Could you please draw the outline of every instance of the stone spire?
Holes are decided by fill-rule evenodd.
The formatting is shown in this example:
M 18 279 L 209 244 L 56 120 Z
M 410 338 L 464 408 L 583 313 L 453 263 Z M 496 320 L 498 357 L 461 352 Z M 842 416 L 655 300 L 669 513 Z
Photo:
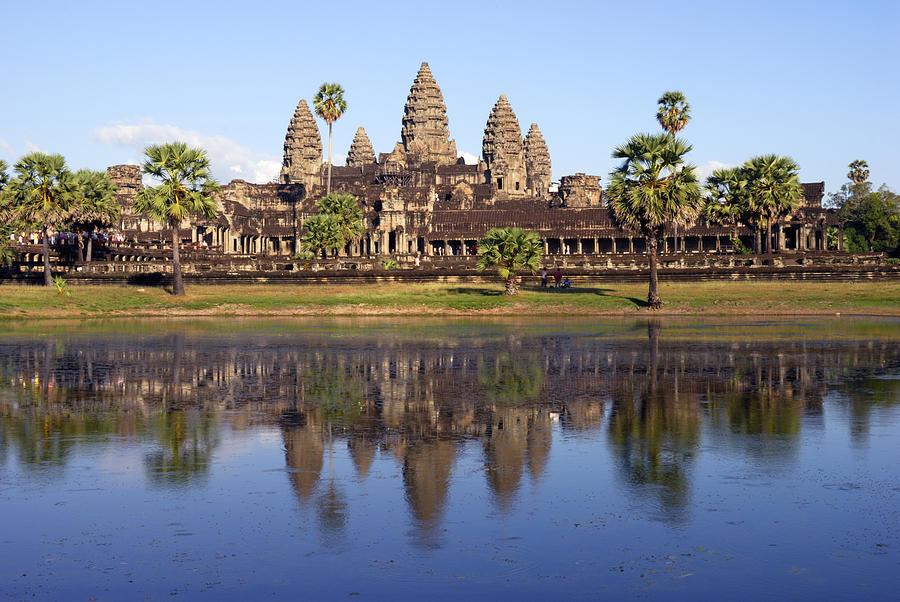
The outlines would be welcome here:
M 525 195 L 526 188 L 525 152 L 521 134 L 521 130 L 516 117 L 505 95 L 501 95 L 493 108 L 486 125 L 483 142 L 483 155 L 495 192 L 502 192 L 511 195 Z
M 423 62 L 411 87 L 404 110 L 401 135 L 403 149 L 407 155 L 407 161 L 415 163 L 419 162 L 434 161 L 440 164 L 454 164 L 457 160 L 455 140 L 450 141 L 446 109 L 440 89 L 434 79 L 427 62 Z
M 363 127 L 359 127 L 348 152 L 346 163 L 347 167 L 362 167 L 366 165 L 375 163 L 375 157 L 374 150 L 368 137 Z
M 529 131 L 524 140 L 526 176 L 527 187 L 531 193 L 542 198 L 547 196 L 551 181 L 551 161 L 547 145 L 536 123 L 532 123 Z
M 280 176 L 280 180 L 282 184 L 303 183 L 309 188 L 320 183 L 319 174 L 322 164 L 322 144 L 318 127 L 305 100 L 300 100 L 287 130 L 284 146 L 284 158 Z

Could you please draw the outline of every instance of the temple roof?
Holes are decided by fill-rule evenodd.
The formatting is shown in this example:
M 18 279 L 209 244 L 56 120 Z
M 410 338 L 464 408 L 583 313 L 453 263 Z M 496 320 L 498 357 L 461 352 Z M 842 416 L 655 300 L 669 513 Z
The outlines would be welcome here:
M 505 161 L 506 165 L 524 163 L 524 149 L 520 127 L 517 119 L 505 95 L 501 95 L 493 108 L 486 125 L 483 141 L 483 157 L 490 170 L 496 162 Z
M 318 127 L 305 100 L 301 99 L 298 104 L 287 130 L 284 146 L 284 156 L 281 174 L 281 182 L 286 183 L 300 179 L 302 174 L 314 173 L 320 168 L 322 161 L 322 144 Z
M 359 127 L 351 145 L 347 157 L 346 166 L 351 167 L 361 167 L 365 165 L 375 163 L 375 154 L 371 143 L 363 127 Z
M 455 143 L 450 139 L 446 109 L 440 89 L 433 77 L 428 62 L 423 62 L 411 87 L 404 110 L 401 135 L 403 148 L 406 152 L 419 155 L 421 161 L 435 161 L 441 164 L 453 164 L 457 160 Z

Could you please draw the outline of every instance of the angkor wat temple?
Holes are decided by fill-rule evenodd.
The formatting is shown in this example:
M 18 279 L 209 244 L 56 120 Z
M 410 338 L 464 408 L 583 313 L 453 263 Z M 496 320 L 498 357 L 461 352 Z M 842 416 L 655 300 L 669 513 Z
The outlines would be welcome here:
M 359 128 L 347 155 L 346 166 L 333 167 L 332 189 L 356 196 L 365 215 L 365 234 L 344 249 L 349 256 L 473 255 L 478 240 L 492 227 L 516 226 L 537 232 L 544 242 L 545 254 L 585 255 L 644 252 L 644 239 L 636 232 L 619 228 L 605 203 L 600 177 L 581 173 L 561 177 L 557 185 L 552 182 L 550 153 L 536 122 L 523 138 L 517 118 L 505 94 L 500 96 L 486 120 L 481 159 L 472 166 L 459 157 L 449 131 L 447 112 L 440 90 L 426 62 L 422 64 L 408 94 L 401 125 L 401 139 L 389 153 L 375 153 L 363 127 Z M 182 240 L 205 244 L 227 254 L 289 256 L 296 252 L 304 220 L 316 213 L 315 202 L 325 194 L 327 173 L 318 126 L 305 100 L 299 102 L 285 136 L 283 163 L 278 184 L 253 184 L 237 179 L 223 187 L 216 219 L 183 223 Z M 824 182 L 803 184 L 804 197 L 797 212 L 776 227 L 776 250 L 826 250 L 826 228 L 837 223 L 822 205 Z M 108 168 L 126 208 L 119 226 L 127 240 L 145 244 L 168 239 L 168 234 L 144 216 L 127 211 L 134 194 L 142 185 L 138 166 L 120 165 Z M 730 229 L 701 220 L 664 241 L 664 250 L 694 252 L 731 250 Z M 738 235 L 751 247 L 752 231 L 741 227 Z

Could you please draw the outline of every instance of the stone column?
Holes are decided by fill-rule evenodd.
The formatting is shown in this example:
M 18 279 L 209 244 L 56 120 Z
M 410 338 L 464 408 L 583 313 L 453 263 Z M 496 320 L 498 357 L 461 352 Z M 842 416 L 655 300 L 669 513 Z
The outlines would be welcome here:
M 578 237 L 580 238 L 577 238 L 577 254 L 582 255 L 583 253 L 583 247 L 582 238 Z
M 593 249 L 594 249 L 594 253 L 592 254 L 596 255 L 599 254 L 599 238 L 594 238 L 593 240 L 594 244 Z
M 844 230 L 843 223 L 840 223 L 838 230 L 838 251 L 843 251 L 844 234 Z
M 629 241 L 628 248 L 629 246 L 628 252 L 633 255 L 634 251 L 633 237 L 629 237 Z
M 610 238 L 611 242 L 611 250 L 612 254 L 616 254 L 617 252 L 617 245 L 615 236 L 614 236 Z
M 542 238 L 543 247 L 543 251 L 544 255 L 548 255 L 549 253 L 549 247 L 548 242 L 546 238 L 544 238 L 543 240 Z

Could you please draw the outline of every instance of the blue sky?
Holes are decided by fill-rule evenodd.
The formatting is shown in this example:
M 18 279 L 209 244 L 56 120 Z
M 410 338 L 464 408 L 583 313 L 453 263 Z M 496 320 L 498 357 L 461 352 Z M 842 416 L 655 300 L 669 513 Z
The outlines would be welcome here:
M 801 165 L 801 181 L 825 181 L 829 192 L 843 184 L 848 162 L 861 157 L 869 162 L 873 181 L 900 190 L 900 122 L 896 107 L 900 92 L 900 2 L 599 2 L 384 2 L 239 2 L 193 3 L 7 2 L 0 6 L 0 36 L 4 58 L 4 84 L 0 93 L 0 157 L 11 163 L 33 148 L 65 155 L 71 167 L 100 169 L 116 163 L 139 162 L 145 144 L 178 138 L 207 147 L 219 180 L 265 181 L 278 172 L 286 128 L 299 98 L 310 100 L 321 83 L 332 80 L 344 86 L 349 110 L 334 126 L 335 155 L 344 155 L 358 126 L 365 126 L 376 152 L 389 152 L 400 136 L 403 105 L 421 60 L 429 62 L 447 105 L 451 133 L 459 151 L 480 156 L 484 124 L 499 94 L 507 94 L 524 133 L 537 121 L 550 148 L 554 178 L 581 171 L 607 177 L 614 164 L 610 151 L 638 131 L 656 131 L 656 100 L 664 90 L 682 89 L 692 106 L 692 119 L 683 134 L 695 147 L 689 158 L 706 174 L 713 166 L 738 164 L 756 154 L 788 154 Z

